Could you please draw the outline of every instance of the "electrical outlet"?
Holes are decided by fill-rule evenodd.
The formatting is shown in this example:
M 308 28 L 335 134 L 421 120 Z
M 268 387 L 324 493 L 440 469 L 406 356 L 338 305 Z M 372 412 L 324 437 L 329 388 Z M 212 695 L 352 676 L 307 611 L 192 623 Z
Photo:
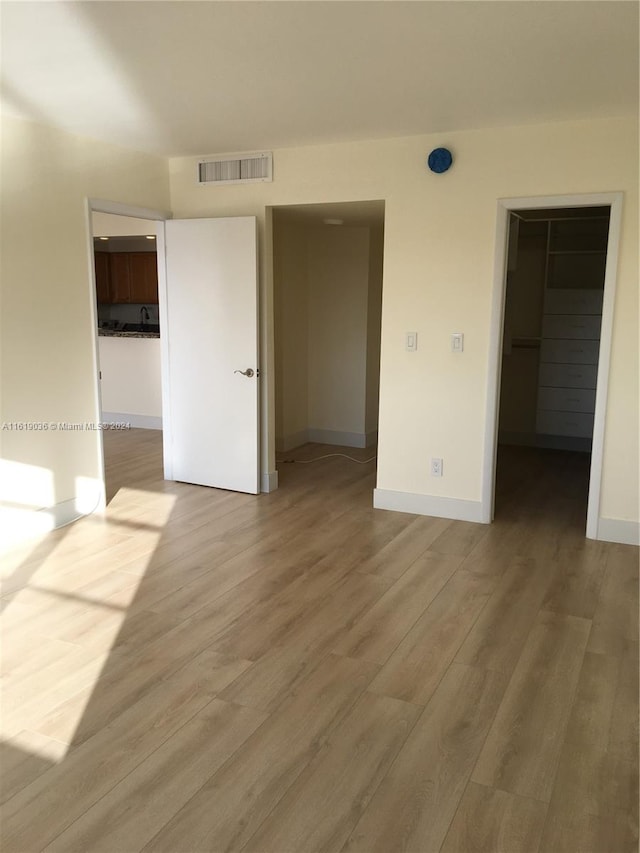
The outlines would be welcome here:
M 434 477 L 443 477 L 443 458 L 431 458 L 431 475 Z

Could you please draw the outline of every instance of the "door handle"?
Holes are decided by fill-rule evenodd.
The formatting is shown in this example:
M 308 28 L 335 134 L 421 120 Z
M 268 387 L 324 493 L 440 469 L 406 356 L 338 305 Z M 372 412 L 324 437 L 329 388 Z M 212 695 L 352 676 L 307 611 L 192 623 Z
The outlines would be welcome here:
M 233 374 L 238 373 L 244 376 L 251 378 L 254 374 L 254 370 L 252 368 L 248 368 L 245 370 L 235 370 Z

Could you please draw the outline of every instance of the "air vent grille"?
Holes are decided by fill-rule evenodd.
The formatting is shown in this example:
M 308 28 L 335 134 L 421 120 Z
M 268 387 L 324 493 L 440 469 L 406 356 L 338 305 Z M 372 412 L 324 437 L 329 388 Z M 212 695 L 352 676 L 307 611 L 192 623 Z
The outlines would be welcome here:
M 272 182 L 272 154 L 268 151 L 258 153 L 246 153 L 209 157 L 198 162 L 198 183 L 202 185 L 262 182 Z

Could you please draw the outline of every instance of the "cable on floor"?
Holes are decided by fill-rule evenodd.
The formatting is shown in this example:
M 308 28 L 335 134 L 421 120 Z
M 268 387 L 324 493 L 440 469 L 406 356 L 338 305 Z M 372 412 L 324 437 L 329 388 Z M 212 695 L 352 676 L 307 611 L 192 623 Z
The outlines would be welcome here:
M 377 454 L 365 460 L 359 460 L 346 454 L 340 453 L 331 453 L 313 459 L 307 460 L 284 459 L 279 461 L 284 462 L 282 463 L 308 464 L 332 457 L 342 457 L 358 464 L 366 464 L 376 459 L 377 459 Z

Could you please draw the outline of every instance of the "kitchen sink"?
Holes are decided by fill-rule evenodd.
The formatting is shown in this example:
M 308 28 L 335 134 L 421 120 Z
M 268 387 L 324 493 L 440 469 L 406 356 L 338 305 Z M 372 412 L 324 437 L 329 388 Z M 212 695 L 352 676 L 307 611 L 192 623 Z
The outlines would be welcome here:
M 124 323 L 122 330 L 126 332 L 142 332 L 159 333 L 160 329 L 159 324 L 152 324 L 148 323 L 144 324 L 136 323 Z

